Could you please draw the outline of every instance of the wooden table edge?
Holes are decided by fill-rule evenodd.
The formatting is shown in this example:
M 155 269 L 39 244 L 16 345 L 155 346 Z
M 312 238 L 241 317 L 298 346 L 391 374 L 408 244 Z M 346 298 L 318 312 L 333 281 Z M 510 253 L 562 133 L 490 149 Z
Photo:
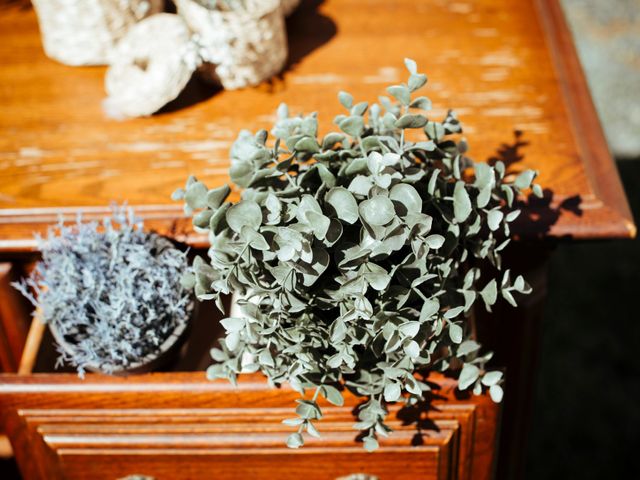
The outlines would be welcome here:
M 598 235 L 595 231 L 592 238 L 635 238 L 637 230 L 615 163 L 610 153 L 575 46 L 574 41 L 559 0 L 534 0 L 556 72 L 574 133 L 579 155 L 583 162 L 587 177 L 596 197 L 601 203 L 600 211 L 593 210 L 603 216 L 606 235 Z

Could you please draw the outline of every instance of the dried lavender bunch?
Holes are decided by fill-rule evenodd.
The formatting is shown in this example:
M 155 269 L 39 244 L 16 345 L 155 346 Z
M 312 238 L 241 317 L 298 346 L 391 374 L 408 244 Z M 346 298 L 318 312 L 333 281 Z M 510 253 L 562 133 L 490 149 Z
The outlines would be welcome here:
M 183 198 L 197 228 L 210 233 L 209 259 L 196 258 L 190 280 L 199 299 L 214 299 L 221 307 L 221 295 L 236 292 L 244 315 L 222 320 L 227 336 L 212 353 L 216 363 L 208 369 L 209 378 L 228 378 L 233 383 L 240 372 L 261 371 L 275 384 L 287 382 L 303 396 L 296 409 L 297 417 L 284 421 L 296 429 L 286 443 L 295 449 L 304 443 L 303 432 L 317 437 L 315 422 L 323 417 L 317 396 L 341 406 L 344 387 L 363 398 L 355 428 L 364 432 L 364 447 L 370 451 L 378 446 L 378 437 L 391 433 L 385 422 L 388 402 L 417 403 L 430 388 L 415 377 L 416 371 L 459 370 L 459 388 L 479 394 L 487 388 L 495 401 L 502 400 L 502 373 L 486 367 L 491 356 L 473 339 L 470 321 L 471 309 L 479 303 L 490 310 L 500 296 L 515 306 L 514 296 L 531 292 L 524 279 L 502 269 L 501 252 L 510 241 L 510 225 L 520 213 L 514 207 L 515 196 L 530 189 L 538 196 L 543 192 L 529 169 L 514 177 L 507 174 L 504 164 L 474 163 L 467 155 L 460 122 L 451 110 L 441 121 L 430 116 L 431 100 L 413 94 L 428 82 L 414 61 L 407 59 L 408 82 L 386 88 L 390 97 L 380 97 L 380 105 L 354 101 L 353 95 L 341 91 L 337 97 L 345 111 L 334 118 L 335 128 L 320 138 L 317 114 L 291 117 L 285 104 L 280 107 L 270 143 L 267 131 L 241 133 L 231 150 L 230 180 L 244 189 L 241 201 L 234 204 L 225 201 L 231 191 L 227 185 L 211 190 L 192 176 L 174 198 Z
M 59 346 L 60 355 L 59 362 L 65 361 L 76 367 L 81 377 L 87 367 L 97 368 L 106 373 L 127 369 L 149 355 L 156 353 L 160 345 L 183 323 L 188 321 L 193 305 L 190 294 L 181 285 L 180 276 L 189 263 L 184 253 L 175 248 L 170 241 L 156 234 L 142 231 L 142 222 L 135 219 L 132 210 L 118 209 L 111 218 L 105 218 L 101 223 L 93 222 L 83 223 L 79 216 L 75 225 L 66 226 L 62 222 L 48 230 L 47 239 L 38 238 L 38 245 L 43 257 L 30 277 L 13 285 L 38 308 L 41 320 L 55 329 L 73 349 L 72 354 Z

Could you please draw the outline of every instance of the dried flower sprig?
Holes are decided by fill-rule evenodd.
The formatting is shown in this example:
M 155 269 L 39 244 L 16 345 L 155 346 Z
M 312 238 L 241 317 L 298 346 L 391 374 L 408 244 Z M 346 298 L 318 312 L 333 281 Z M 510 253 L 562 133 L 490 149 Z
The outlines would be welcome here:
M 61 222 L 49 231 L 46 239 L 38 238 L 38 246 L 43 256 L 30 277 L 13 285 L 37 307 L 40 320 L 51 325 L 72 348 L 72 353 L 59 347 L 60 359 L 74 365 L 82 376 L 87 367 L 97 368 L 106 373 L 127 369 L 149 355 L 154 354 L 179 325 L 188 321 L 193 307 L 190 292 L 181 285 L 180 276 L 189 263 L 184 253 L 175 248 L 169 240 L 156 234 L 143 231 L 141 222 L 135 219 L 131 210 L 120 209 L 115 211 L 113 218 L 105 218 L 101 224 L 97 222 L 83 222 L 79 216 L 75 225 L 66 225 Z

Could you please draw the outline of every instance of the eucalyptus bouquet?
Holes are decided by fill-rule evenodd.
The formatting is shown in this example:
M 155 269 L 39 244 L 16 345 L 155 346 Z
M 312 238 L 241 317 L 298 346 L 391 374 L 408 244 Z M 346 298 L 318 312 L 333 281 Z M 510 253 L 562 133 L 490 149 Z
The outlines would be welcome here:
M 317 114 L 291 117 L 285 104 L 279 107 L 270 143 L 267 131 L 241 132 L 231 151 L 230 180 L 244 189 L 239 203 L 225 202 L 231 190 L 227 185 L 210 190 L 192 176 L 174 198 L 183 199 L 197 229 L 210 233 L 209 259 L 198 258 L 184 280 L 200 299 L 214 299 L 222 309 L 221 295 L 236 293 L 244 315 L 221 321 L 227 333 L 219 348 L 211 351 L 216 363 L 208 369 L 208 377 L 235 380 L 239 372 L 262 371 L 275 386 L 287 381 L 301 395 L 294 418 L 283 421 L 297 430 L 286 441 L 291 448 L 304 445 L 303 432 L 317 437 L 315 422 L 323 416 L 317 401 L 319 394 L 335 405 L 342 405 L 344 388 L 363 398 L 355 428 L 362 431 L 365 449 L 377 449 L 377 438 L 391 433 L 385 422 L 387 402 L 417 403 L 431 387 L 414 376 L 422 370 L 459 370 L 459 388 L 480 394 L 486 386 L 495 402 L 502 399 L 502 373 L 485 369 L 490 357 L 471 336 L 469 314 L 477 301 L 490 310 L 500 296 L 515 306 L 514 293 L 530 293 L 530 288 L 520 275 L 513 279 L 509 270 L 502 271 L 500 252 L 509 244 L 510 226 L 520 212 L 513 209 L 515 196 L 527 188 L 541 195 L 540 187 L 532 183 L 537 173 L 527 170 L 507 180 L 504 164 L 475 163 L 466 156 L 467 144 L 459 138 L 461 124 L 451 110 L 441 122 L 426 116 L 432 105 L 427 97 L 413 95 L 428 81 L 407 58 L 408 82 L 386 88 L 392 99 L 380 96 L 380 105 L 354 101 L 353 96 L 342 91 L 337 97 L 346 111 L 334 118 L 335 129 L 319 138 Z

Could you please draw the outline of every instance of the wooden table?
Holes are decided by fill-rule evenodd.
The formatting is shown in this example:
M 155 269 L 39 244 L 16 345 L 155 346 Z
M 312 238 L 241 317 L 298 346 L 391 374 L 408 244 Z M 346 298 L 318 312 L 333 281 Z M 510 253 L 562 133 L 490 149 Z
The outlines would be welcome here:
M 555 0 L 398 1 L 379 0 L 303 0 L 304 6 L 288 21 L 290 61 L 281 76 L 256 88 L 230 92 L 215 91 L 194 81 L 180 99 L 152 118 L 118 121 L 106 118 L 102 110 L 104 68 L 69 68 L 47 59 L 42 52 L 34 13 L 11 2 L 0 4 L 0 257 L 14 266 L 4 275 L 15 275 L 34 248 L 33 232 L 43 232 L 61 213 L 72 216 L 81 211 L 90 217 L 108 212 L 110 202 L 129 202 L 151 227 L 199 247 L 205 240 L 194 233 L 170 195 L 192 173 L 212 187 L 227 182 L 228 150 L 239 129 L 269 128 L 279 102 L 288 102 L 292 112 L 317 111 L 325 128 L 340 109 L 335 96 L 340 89 L 352 92 L 358 100 L 374 100 L 390 83 L 404 80 L 403 56 L 414 58 L 430 78 L 427 92 L 435 107 L 433 115 L 440 118 L 448 108 L 456 109 L 464 124 L 472 155 L 477 160 L 503 159 L 514 172 L 528 167 L 538 170 L 546 199 L 527 203 L 517 232 L 519 240 L 512 250 L 513 265 L 533 283 L 537 293 L 516 310 L 503 308 L 484 322 L 480 332 L 509 371 L 498 476 L 515 479 L 520 473 L 536 348 L 536 332 L 545 295 L 546 259 L 555 238 L 580 240 L 634 237 L 635 227 L 613 162 L 609 154 L 560 7 Z M 2 310 L 0 333 L 20 323 Z M 14 298 L 6 287 L 0 295 Z

